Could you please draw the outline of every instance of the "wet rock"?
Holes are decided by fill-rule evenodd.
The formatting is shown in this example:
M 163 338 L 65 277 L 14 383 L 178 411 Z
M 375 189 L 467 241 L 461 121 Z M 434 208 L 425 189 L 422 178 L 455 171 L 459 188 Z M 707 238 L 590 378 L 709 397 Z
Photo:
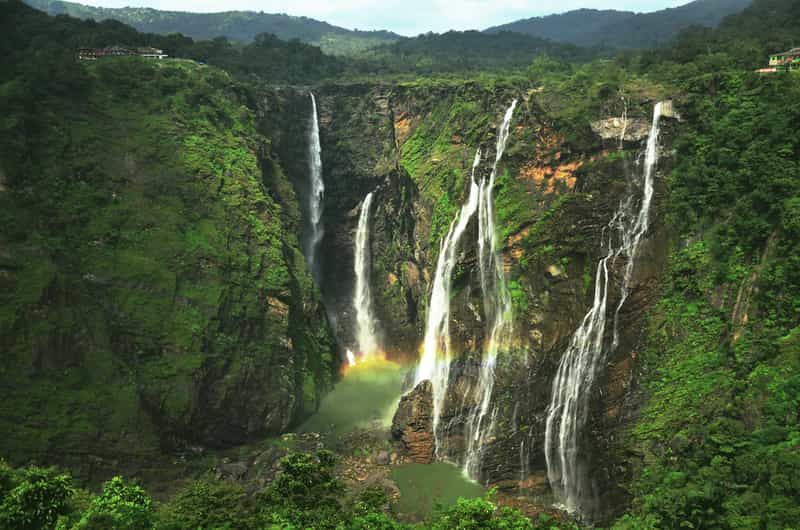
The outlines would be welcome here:
M 614 117 L 592 122 L 591 127 L 593 132 L 605 140 L 617 140 L 624 139 L 624 141 L 635 142 L 640 141 L 648 136 L 650 128 L 650 124 L 647 120 L 641 119 L 628 119 L 626 120 L 621 117 Z
M 247 474 L 248 468 L 243 462 L 233 462 L 227 463 L 223 462 L 216 468 L 216 476 L 217 480 L 226 479 L 241 480 Z
M 431 382 L 426 380 L 417 385 L 412 391 L 402 397 L 393 421 L 391 430 L 393 439 L 397 442 L 398 452 L 412 462 L 425 464 L 433 462 L 435 447 L 435 442 L 433 432 L 433 409 L 432 386 Z
M 675 110 L 674 105 L 672 100 L 667 100 L 662 102 L 662 106 L 661 111 L 662 117 L 671 118 L 679 120 L 681 119 L 679 113 Z

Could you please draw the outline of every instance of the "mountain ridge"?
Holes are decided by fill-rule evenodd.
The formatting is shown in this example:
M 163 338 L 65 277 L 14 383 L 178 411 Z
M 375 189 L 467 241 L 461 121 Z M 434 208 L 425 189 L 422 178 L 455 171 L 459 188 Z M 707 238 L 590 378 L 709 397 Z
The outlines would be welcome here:
M 195 39 L 209 39 L 224 37 L 232 41 L 251 42 L 261 33 L 271 33 L 283 40 L 297 39 L 303 42 L 319 46 L 328 53 L 343 54 L 368 48 L 378 44 L 394 42 L 401 39 L 400 35 L 384 30 L 369 31 L 351 30 L 309 17 L 248 11 L 226 11 L 211 13 L 197 13 L 185 11 L 168 11 L 145 7 L 103 8 L 59 0 L 25 0 L 28 5 L 52 15 L 66 14 L 78 18 L 100 20 L 114 19 L 129 25 L 142 32 L 163 34 L 180 33 Z
M 651 48 L 670 40 L 682 30 L 694 25 L 715 27 L 727 16 L 740 12 L 750 5 L 751 0 L 696 0 L 680 6 L 646 13 L 613 10 L 581 9 L 540 17 L 533 17 L 487 28 L 484 32 L 493 33 L 508 31 L 523 33 L 560 42 L 564 42 L 584 46 L 594 46 L 601 45 L 616 48 Z

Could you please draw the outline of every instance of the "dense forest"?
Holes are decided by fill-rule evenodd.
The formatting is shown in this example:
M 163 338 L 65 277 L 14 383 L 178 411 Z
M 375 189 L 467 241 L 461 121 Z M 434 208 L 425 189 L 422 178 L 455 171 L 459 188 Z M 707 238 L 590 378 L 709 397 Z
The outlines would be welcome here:
M 117 8 L 104 8 L 57 0 L 29 0 L 27 4 L 53 15 L 67 15 L 77 18 L 99 21 L 116 20 L 145 33 L 171 34 L 178 33 L 197 39 L 206 40 L 223 37 L 231 41 L 243 43 L 252 42 L 261 33 L 270 33 L 283 40 L 295 39 L 321 47 L 326 53 L 343 54 L 356 52 L 373 46 L 398 40 L 400 36 L 387 31 L 353 31 L 306 17 L 298 17 L 281 14 L 269 14 L 261 12 L 233 11 L 218 13 L 199 13 L 177 12 L 135 7 Z
M 611 48 L 634 49 L 654 48 L 672 39 L 681 31 L 693 26 L 716 27 L 726 16 L 740 12 L 751 3 L 750 0 L 696 0 L 681 6 L 648 13 L 637 13 L 626 11 L 582 9 L 559 14 L 516 21 L 487 29 L 487 32 L 511 31 L 583 46 L 603 46 Z
M 1 392 L 0 529 L 81 528 L 549 529 L 794 529 L 800 520 L 800 86 L 798 71 L 757 74 L 771 55 L 800 43 L 800 4 L 794 0 L 759 0 L 713 27 L 687 27 L 655 49 L 615 51 L 644 43 L 591 38 L 610 47 L 585 48 L 514 32 L 451 32 L 365 46 L 336 57 L 295 32 L 220 37 L 214 24 L 192 35 L 143 33 L 120 22 L 50 16 L 13 0 L 0 3 L 0 306 Z M 641 145 L 622 136 L 600 141 L 590 124 L 625 113 L 645 122 L 655 101 L 673 99 L 681 118 L 666 128 L 668 165 L 657 177 L 655 238 L 663 268 L 643 289 L 653 294 L 634 323 L 632 384 L 625 405 L 632 409 L 608 436 L 595 424 L 615 469 L 613 507 L 594 520 L 561 511 L 547 494 L 528 504 L 517 491 L 537 479 L 503 476 L 486 491 L 409 517 L 396 506 L 404 494 L 385 477 L 363 478 L 397 455 L 382 431 L 326 437 L 299 430 L 342 378 L 339 324 L 323 307 L 338 286 L 315 286 L 300 249 L 305 208 L 295 174 L 306 176 L 305 127 L 309 86 L 318 95 L 329 201 L 325 220 L 343 225 L 322 247 L 335 267 L 350 244 L 363 194 L 382 193 L 374 238 L 376 301 L 390 325 L 415 318 L 431 277 L 441 244 L 466 198 L 465 182 L 476 147 L 488 148 L 512 94 L 528 112 L 517 122 L 497 182 L 497 215 L 510 267 L 509 297 L 517 314 L 534 314 L 543 306 L 536 287 L 573 285 L 562 313 L 590 298 L 599 237 L 591 238 L 622 186 L 616 178 L 637 165 Z M 171 58 L 159 62 L 131 56 L 80 62 L 76 51 L 113 45 L 161 47 Z M 469 267 L 480 260 L 465 245 L 452 300 L 470 296 Z M 526 421 L 522 408 L 535 393 L 512 398 L 514 424 Z M 686 26 L 678 16 L 649 46 Z M 462 334 L 474 332 L 459 314 L 452 321 Z M 601 28 L 627 21 L 606 13 Z M 546 395 L 551 385 L 525 374 Z M 524 445 L 500 459 L 518 461 Z

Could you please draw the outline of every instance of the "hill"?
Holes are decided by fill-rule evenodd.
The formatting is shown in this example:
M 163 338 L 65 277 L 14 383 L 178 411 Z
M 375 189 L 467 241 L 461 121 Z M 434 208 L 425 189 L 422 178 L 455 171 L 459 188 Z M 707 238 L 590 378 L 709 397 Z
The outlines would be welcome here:
M 143 32 L 163 34 L 180 33 L 196 39 L 210 39 L 221 36 L 233 41 L 252 42 L 260 33 L 271 33 L 283 40 L 297 39 L 303 42 L 320 46 L 325 52 L 337 54 L 349 53 L 400 39 L 399 35 L 386 31 L 353 31 L 310 18 L 250 11 L 233 11 L 213 13 L 195 13 L 175 11 L 164 11 L 142 7 L 108 8 L 96 7 L 58 0 L 25 0 L 29 5 L 53 15 L 65 14 L 78 18 L 101 21 L 111 19 L 125 23 Z
M 416 74 L 487 71 L 498 71 L 528 67 L 533 57 L 546 55 L 566 62 L 587 60 L 596 56 L 595 52 L 569 44 L 559 43 L 537 37 L 507 31 L 490 34 L 474 31 L 451 31 L 441 34 L 426 34 L 371 49 L 360 55 L 366 60 L 362 66 L 371 73 L 392 73 L 412 72 Z
M 595 46 L 600 45 L 618 48 L 652 48 L 675 37 L 681 30 L 694 25 L 716 27 L 724 17 L 741 11 L 749 5 L 752 0 L 696 0 L 685 5 L 649 13 L 637 13 L 626 11 L 583 9 L 571 11 L 561 14 L 525 19 L 486 29 L 488 33 L 511 31 L 584 46 Z

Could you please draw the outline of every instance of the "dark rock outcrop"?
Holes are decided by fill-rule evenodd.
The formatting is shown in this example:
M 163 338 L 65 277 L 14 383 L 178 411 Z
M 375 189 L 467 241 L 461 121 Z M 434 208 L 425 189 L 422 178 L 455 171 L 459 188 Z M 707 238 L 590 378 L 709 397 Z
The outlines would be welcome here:
M 435 453 L 435 442 L 433 430 L 433 415 L 432 386 L 431 382 L 426 380 L 421 382 L 411 391 L 402 397 L 397 410 L 393 419 L 391 431 L 393 439 L 397 442 L 398 453 L 405 459 L 411 462 L 425 464 L 433 462 Z

